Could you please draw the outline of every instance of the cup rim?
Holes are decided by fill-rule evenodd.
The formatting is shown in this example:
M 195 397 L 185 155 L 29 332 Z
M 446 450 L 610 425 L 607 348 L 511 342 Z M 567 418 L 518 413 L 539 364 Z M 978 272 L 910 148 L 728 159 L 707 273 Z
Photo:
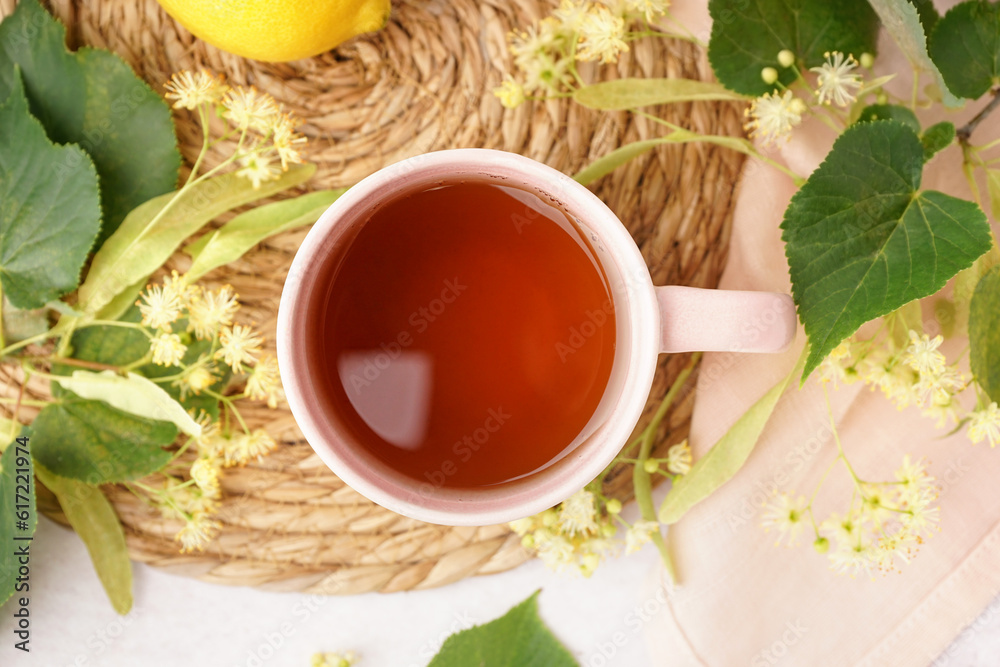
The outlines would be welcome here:
M 641 416 L 653 380 L 659 348 L 660 317 L 652 281 L 639 249 L 622 223 L 599 198 L 582 185 L 553 168 L 521 155 L 492 149 L 452 149 L 418 155 L 387 166 L 356 183 L 320 216 L 297 251 L 281 294 L 277 323 L 277 351 L 282 382 L 289 408 L 307 441 L 323 462 L 349 486 L 373 502 L 402 515 L 430 523 L 450 525 L 491 525 L 526 517 L 552 507 L 579 490 L 599 475 L 625 444 Z M 544 469 L 523 478 L 490 487 L 472 489 L 436 488 L 430 493 L 418 491 L 421 484 L 387 468 L 379 471 L 360 463 L 357 454 L 329 421 L 309 407 L 313 402 L 307 356 L 295 352 L 306 348 L 301 306 L 315 283 L 307 268 L 322 260 L 345 229 L 367 211 L 384 191 L 397 191 L 410 182 L 454 177 L 463 174 L 527 188 L 532 184 L 545 183 L 535 190 L 584 222 L 626 281 L 627 290 L 613 296 L 616 310 L 625 305 L 631 328 L 628 341 L 629 352 L 622 389 L 601 429 L 602 438 L 592 436 L 563 458 Z

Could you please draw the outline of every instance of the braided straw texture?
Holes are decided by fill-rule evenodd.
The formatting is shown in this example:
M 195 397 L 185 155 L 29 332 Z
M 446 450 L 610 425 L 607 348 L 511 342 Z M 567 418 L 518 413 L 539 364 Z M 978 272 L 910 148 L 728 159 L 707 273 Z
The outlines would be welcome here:
M 308 158 L 320 166 L 309 188 L 346 187 L 382 166 L 423 152 L 458 147 L 488 147 L 521 153 L 571 174 L 623 144 L 664 134 L 657 124 L 624 112 L 596 113 L 564 100 L 525 104 L 515 110 L 505 110 L 490 92 L 511 66 L 506 49 L 506 33 L 547 15 L 551 0 L 402 0 L 394 5 L 392 19 L 384 31 L 357 39 L 317 58 L 282 64 L 261 63 L 226 54 L 194 38 L 163 12 L 154 0 L 51 0 L 48 7 L 67 25 L 69 46 L 91 45 L 115 50 L 159 92 L 173 71 L 203 67 L 225 74 L 231 84 L 256 84 L 305 121 L 300 131 L 310 138 Z M 325 594 L 433 588 L 474 575 L 507 570 L 531 558 L 507 527 L 455 528 L 425 524 L 385 511 L 346 487 L 312 453 L 284 404 L 275 412 L 249 403 L 242 409 L 252 426 L 264 426 L 282 445 L 258 464 L 223 471 L 222 533 L 203 553 L 182 555 L 172 538 L 181 524 L 164 520 L 123 488 L 107 489 L 124 524 L 132 558 L 169 571 L 218 583 Z M 725 261 L 735 191 L 743 157 L 707 143 L 666 146 L 636 159 L 595 184 L 595 192 L 620 216 L 641 248 L 655 283 L 715 287 Z M 236 262 L 205 276 L 205 285 L 233 284 L 244 305 L 242 315 L 258 322 L 272 345 L 278 301 L 286 270 L 306 232 L 301 230 L 273 237 Z M 584 78 L 654 77 L 711 78 L 704 54 L 688 42 L 647 39 L 635 44 L 616 66 L 583 69 Z M 742 132 L 739 106 L 702 101 L 650 110 L 679 126 L 705 133 L 737 135 Z M 686 437 L 695 394 L 685 390 L 664 421 L 654 456 Z M 662 356 L 640 431 L 687 360 L 686 355 Z M 189 164 L 200 148 L 200 128 L 182 111 L 175 116 L 182 150 Z M 631 495 L 631 467 L 622 464 L 607 477 L 606 491 L 626 501 Z M 16 395 L 23 379 L 18 370 L 2 368 L 7 395 Z M 33 378 L 23 389 L 27 398 L 48 397 L 47 383 Z M 65 521 L 53 499 L 42 492 L 39 504 L 51 517 Z M 205 164 L 213 166 L 233 148 L 222 144 L 210 153 Z M 0 17 L 11 12 L 16 0 L 0 0 Z M 177 255 L 171 265 L 183 271 L 188 258 Z M 19 416 L 31 420 L 30 408 Z

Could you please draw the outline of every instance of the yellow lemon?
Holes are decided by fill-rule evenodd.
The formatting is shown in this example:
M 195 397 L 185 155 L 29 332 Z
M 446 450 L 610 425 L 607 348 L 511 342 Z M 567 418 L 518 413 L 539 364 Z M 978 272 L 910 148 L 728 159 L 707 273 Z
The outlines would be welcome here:
M 244 57 L 273 62 L 280 62 L 309 57 L 328 51 L 344 41 L 359 34 L 376 31 L 384 27 L 390 12 L 390 0 L 157 0 L 169 14 L 197 37 L 221 49 Z

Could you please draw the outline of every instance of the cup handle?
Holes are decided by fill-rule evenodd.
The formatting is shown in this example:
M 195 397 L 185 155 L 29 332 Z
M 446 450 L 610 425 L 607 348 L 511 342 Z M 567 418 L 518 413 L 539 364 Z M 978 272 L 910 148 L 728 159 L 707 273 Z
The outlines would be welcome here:
M 781 352 L 789 347 L 794 339 L 797 325 L 794 303 L 789 295 L 771 292 L 739 291 L 704 289 L 680 286 L 654 287 L 660 312 L 661 330 L 660 353 L 703 351 L 770 353 Z

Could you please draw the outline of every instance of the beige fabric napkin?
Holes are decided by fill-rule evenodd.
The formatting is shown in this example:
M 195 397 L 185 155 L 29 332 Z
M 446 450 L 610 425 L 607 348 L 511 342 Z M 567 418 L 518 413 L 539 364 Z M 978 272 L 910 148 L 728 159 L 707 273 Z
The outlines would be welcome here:
M 862 478 L 889 480 L 905 454 L 928 459 L 941 487 L 941 529 L 902 572 L 854 579 L 830 571 L 827 558 L 814 552 L 807 542 L 795 548 L 774 547 L 774 535 L 760 529 L 761 502 L 774 490 L 809 494 L 836 453 L 820 383 L 811 379 L 802 390 L 786 393 L 750 459 L 738 476 L 671 528 L 670 535 L 681 583 L 646 626 L 655 665 L 728 667 L 878 665 L 922 667 L 933 663 L 951 642 L 1000 592 L 1000 449 L 972 445 L 963 432 L 948 438 L 914 407 L 900 412 L 881 396 L 858 384 L 829 392 L 837 427 L 848 456 Z M 791 291 L 778 226 L 794 189 L 789 179 L 771 168 L 751 164 L 741 182 L 728 266 L 720 284 L 723 288 Z M 703 361 L 690 440 L 696 457 L 705 452 L 752 403 L 792 368 L 805 341 L 801 328 L 795 349 L 779 356 L 708 354 Z M 832 134 L 814 122 L 799 127 L 792 141 L 771 153 L 804 175 L 819 164 L 831 144 Z M 969 198 L 956 149 L 938 157 L 925 172 L 923 187 Z M 846 509 L 851 485 L 842 467 L 837 467 L 818 498 L 818 516 Z M 892 87 L 905 96 L 909 88 L 909 67 L 884 36 L 876 73 L 900 72 Z M 678 7 L 698 34 L 708 36 L 704 1 Z M 981 143 L 1000 135 L 1000 123 L 992 122 L 976 131 Z M 960 125 L 982 106 L 981 102 L 947 118 Z M 964 345 L 964 341 L 948 341 L 943 349 L 951 360 Z M 928 330 L 935 325 L 925 308 Z

